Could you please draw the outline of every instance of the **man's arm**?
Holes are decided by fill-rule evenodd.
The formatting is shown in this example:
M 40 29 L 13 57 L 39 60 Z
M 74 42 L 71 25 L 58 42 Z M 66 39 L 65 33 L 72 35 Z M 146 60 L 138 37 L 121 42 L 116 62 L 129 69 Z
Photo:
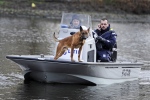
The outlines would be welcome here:
M 117 35 L 115 32 L 112 32 L 110 38 L 108 39 L 104 39 L 106 40 L 102 42 L 104 45 L 105 46 L 108 48 L 113 48 L 114 44 L 116 43 L 116 39 Z
M 104 47 L 108 48 L 112 48 L 116 42 L 116 36 L 117 36 L 115 32 L 114 32 L 110 33 L 111 34 L 107 37 L 110 37 L 106 39 L 100 36 L 99 35 L 96 39 L 100 42 L 101 42 Z

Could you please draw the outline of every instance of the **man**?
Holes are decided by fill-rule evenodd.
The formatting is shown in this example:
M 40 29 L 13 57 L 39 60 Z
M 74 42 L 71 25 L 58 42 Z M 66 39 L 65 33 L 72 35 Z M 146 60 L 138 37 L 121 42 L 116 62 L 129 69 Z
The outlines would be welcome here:
M 73 15 L 72 18 L 72 20 L 71 20 L 69 28 L 80 29 L 81 23 L 81 21 L 78 15 Z
M 95 40 L 96 41 L 97 57 L 97 61 L 100 60 L 98 61 L 104 62 L 108 62 L 112 61 L 112 57 L 111 59 L 112 54 L 112 50 L 116 43 L 116 36 L 117 36 L 115 32 L 116 31 L 114 31 L 110 28 L 110 24 L 109 24 L 107 19 L 105 18 L 104 18 L 100 20 L 100 24 L 98 24 L 98 28 L 95 30 L 93 34 L 97 34 L 97 36 Z

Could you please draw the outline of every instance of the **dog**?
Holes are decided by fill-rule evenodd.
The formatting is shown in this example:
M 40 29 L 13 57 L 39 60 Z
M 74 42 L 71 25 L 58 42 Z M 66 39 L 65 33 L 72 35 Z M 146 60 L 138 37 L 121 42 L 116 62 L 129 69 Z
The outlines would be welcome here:
M 56 42 L 59 42 L 57 46 L 56 54 L 54 58 L 54 60 L 56 60 L 63 55 L 66 50 L 68 50 L 68 48 L 71 48 L 71 61 L 74 62 L 76 61 L 73 59 L 73 56 L 74 48 L 79 48 L 78 59 L 79 62 L 83 62 L 80 60 L 80 57 L 81 51 L 86 39 L 88 38 L 90 34 L 89 35 L 90 27 L 86 30 L 82 30 L 84 29 L 80 26 L 80 31 L 76 32 L 76 33 L 61 40 L 58 40 L 55 35 L 55 33 L 54 31 L 53 37 Z

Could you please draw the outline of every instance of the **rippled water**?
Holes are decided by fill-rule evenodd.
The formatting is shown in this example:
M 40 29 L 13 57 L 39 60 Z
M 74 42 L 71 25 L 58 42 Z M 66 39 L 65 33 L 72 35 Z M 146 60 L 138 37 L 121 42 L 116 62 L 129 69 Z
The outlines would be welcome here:
M 28 100 L 32 99 L 53 100 L 150 100 L 150 70 L 141 71 L 139 76 L 139 80 L 121 83 L 106 85 L 89 86 L 79 85 L 55 84 L 47 84 L 36 82 L 31 82 L 27 84 L 24 84 L 24 79 L 22 75 L 21 70 L 18 65 L 11 61 L 6 59 L 5 56 L 11 54 L 53 54 L 54 42 L 51 37 L 53 32 L 58 32 L 59 24 L 60 20 L 39 19 L 27 18 L 6 18 L 0 17 L 0 50 L 1 54 L 0 59 L 0 99 L 5 100 Z M 150 32 L 149 28 L 150 24 L 148 23 L 111 23 L 118 35 L 118 60 L 133 60 L 146 61 L 150 60 L 150 54 L 148 50 L 150 50 L 149 41 L 150 36 L 148 32 Z M 93 28 L 96 27 L 97 22 L 93 22 Z
M 33 81 L 28 84 L 24 84 L 23 82 L 23 78 L 18 74 L 2 75 L 0 75 L 1 78 L 0 81 L 4 81 L 0 85 L 1 92 L 0 93 L 0 98 L 3 99 L 27 100 L 32 99 L 52 100 L 149 100 L 150 98 L 149 93 L 150 95 L 150 81 L 147 81 L 148 76 L 150 80 L 150 71 L 145 71 L 147 72 L 142 72 L 141 75 L 143 79 L 134 81 L 121 83 L 106 85 L 88 86 L 80 85 L 76 85 L 56 84 L 47 84 L 36 82 Z M 144 82 L 144 78 L 146 74 L 147 75 L 145 80 L 148 82 Z M 144 77 L 142 76 L 143 74 L 144 76 Z

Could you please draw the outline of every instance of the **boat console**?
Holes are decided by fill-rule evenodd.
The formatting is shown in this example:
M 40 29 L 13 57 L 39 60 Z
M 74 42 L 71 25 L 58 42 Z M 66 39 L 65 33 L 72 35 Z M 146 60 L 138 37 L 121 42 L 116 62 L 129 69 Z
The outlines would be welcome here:
M 81 55 L 81 59 L 85 62 L 96 62 L 96 50 L 95 41 L 92 35 L 92 31 L 91 27 L 92 29 L 91 17 L 89 15 L 81 14 L 67 13 L 63 13 L 62 16 L 60 27 L 59 36 L 58 34 L 59 39 L 62 39 L 71 35 L 76 32 L 80 31 L 81 30 L 77 29 L 70 28 L 70 24 L 72 19 L 72 16 L 76 15 L 79 16 L 81 23 L 82 28 L 85 29 L 89 28 L 90 26 L 90 36 L 87 38 L 82 50 Z M 70 60 L 70 54 L 71 52 L 70 47 L 60 58 L 60 59 L 64 58 L 62 59 L 67 59 L 69 58 Z M 74 49 L 74 54 L 73 56 L 76 61 L 78 61 L 78 51 L 79 51 L 78 49 Z M 57 44 L 56 42 L 56 48 L 57 46 L 58 42 Z

